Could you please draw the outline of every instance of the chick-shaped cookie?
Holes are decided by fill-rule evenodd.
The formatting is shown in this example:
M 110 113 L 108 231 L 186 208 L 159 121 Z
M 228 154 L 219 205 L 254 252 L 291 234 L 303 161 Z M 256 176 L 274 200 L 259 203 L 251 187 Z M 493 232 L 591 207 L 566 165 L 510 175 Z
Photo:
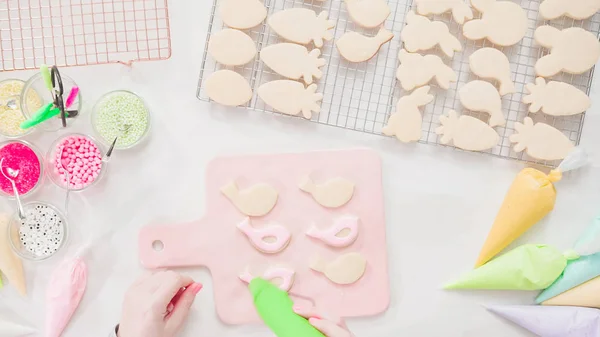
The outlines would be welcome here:
M 425 86 L 415 90 L 412 94 L 400 98 L 397 104 L 396 112 L 391 115 L 386 126 L 382 130 L 383 134 L 390 136 L 396 136 L 397 139 L 404 143 L 420 141 L 422 130 L 422 115 L 418 108 L 429 103 L 433 100 L 434 96 L 429 93 L 430 86 Z
M 550 49 L 550 53 L 542 57 L 536 62 L 535 67 L 537 75 L 545 77 L 553 76 L 562 71 L 572 74 L 580 74 L 585 72 L 594 66 L 600 56 L 600 43 L 595 35 L 579 27 L 574 27 L 561 30 L 548 25 L 537 28 L 534 34 L 534 38 L 537 43 L 546 48 Z
M 481 19 L 474 19 L 464 24 L 463 29 L 463 33 L 466 38 L 470 40 L 478 40 L 486 38 L 493 43 L 502 46 L 510 46 L 516 44 L 526 35 L 528 22 L 526 13 L 519 5 L 512 1 L 482 0 L 471 0 L 471 4 L 480 12 L 483 13 Z
M 423 55 L 416 53 L 410 53 L 403 49 L 401 49 L 398 56 L 399 57 L 400 65 L 397 70 L 396 76 L 401 85 L 404 90 L 409 91 L 419 86 L 425 85 L 434 78 L 439 86 L 444 89 L 450 88 L 450 82 L 456 82 L 458 77 L 451 67 L 445 64 L 439 56 L 435 55 Z
M 415 52 L 423 50 L 428 50 L 439 45 L 443 53 L 452 59 L 455 51 L 462 51 L 462 46 L 459 40 L 449 32 L 448 26 L 444 23 L 439 21 L 431 21 L 426 17 L 418 15 L 411 11 L 407 13 L 406 20 L 407 24 L 401 32 L 401 39 L 404 44 L 404 48 L 410 52 Z
M 533 121 L 530 117 L 526 117 L 523 123 L 515 123 L 515 127 L 516 133 L 510 136 L 510 141 L 517 144 L 513 147 L 515 152 L 521 152 L 525 150 L 529 156 L 541 160 L 556 160 L 563 159 L 573 150 L 574 146 L 573 142 L 559 130 L 545 123 L 537 123 L 534 125 Z

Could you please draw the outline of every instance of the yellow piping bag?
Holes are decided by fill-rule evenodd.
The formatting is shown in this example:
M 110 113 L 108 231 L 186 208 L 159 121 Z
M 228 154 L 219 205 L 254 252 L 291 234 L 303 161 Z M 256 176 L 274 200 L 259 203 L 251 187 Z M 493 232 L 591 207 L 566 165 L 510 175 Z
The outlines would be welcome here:
M 480 267 L 489 261 L 553 210 L 556 199 L 556 192 L 554 184 L 562 179 L 563 173 L 580 168 L 588 162 L 587 155 L 580 147 L 575 149 L 566 157 L 558 167 L 547 174 L 532 168 L 526 168 L 519 172 L 508 191 L 485 242 L 475 266 Z

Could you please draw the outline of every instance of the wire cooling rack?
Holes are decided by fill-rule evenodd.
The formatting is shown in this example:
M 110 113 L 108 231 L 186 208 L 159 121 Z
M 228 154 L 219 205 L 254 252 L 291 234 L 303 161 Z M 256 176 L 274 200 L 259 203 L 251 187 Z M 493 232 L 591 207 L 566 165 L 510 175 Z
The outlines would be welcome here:
M 43 64 L 54 64 L 60 66 L 72 66 L 114 63 L 130 64 L 136 61 L 147 61 L 167 59 L 171 54 L 169 20 L 167 0 L 0 0 L 0 62 L 2 71 L 34 69 Z
M 319 12 L 325 10 L 329 12 L 329 19 L 335 21 L 334 40 L 326 42 L 321 51 L 327 63 L 323 70 L 324 76 L 318 81 L 319 91 L 324 94 L 321 114 L 313 115 L 312 122 L 380 135 L 391 113 L 395 112 L 397 99 L 407 94 L 400 87 L 395 77 L 398 64 L 398 53 L 401 48 L 400 32 L 404 26 L 406 13 L 413 8 L 412 0 L 387 0 L 392 12 L 384 26 L 396 35 L 391 42 L 384 45 L 376 56 L 367 62 L 351 63 L 342 58 L 333 43 L 347 31 L 356 31 L 369 36 L 375 35 L 379 29 L 365 29 L 352 22 L 343 0 L 263 0 L 271 15 L 283 9 L 298 7 L 308 8 Z M 600 13 L 585 21 L 562 18 L 550 22 L 544 21 L 538 16 L 539 0 L 515 0 L 527 11 L 529 29 L 526 36 L 519 44 L 509 47 L 495 46 L 486 40 L 468 41 L 462 36 L 462 26 L 453 22 L 450 14 L 436 15 L 433 19 L 445 22 L 449 27 L 452 34 L 459 38 L 463 46 L 463 51 L 456 54 L 451 61 L 437 49 L 422 53 L 438 54 L 457 72 L 459 80 L 447 90 L 440 89 L 434 82 L 430 83 L 435 100 L 423 109 L 423 132 L 420 142 L 441 145 L 435 130 L 439 125 L 439 116 L 451 109 L 463 114 L 468 114 L 487 121 L 487 115 L 463 110 L 458 99 L 458 89 L 468 82 L 478 78 L 469 71 L 468 57 L 476 50 L 482 47 L 492 46 L 501 50 L 508 56 L 517 93 L 503 97 L 503 108 L 508 120 L 506 126 L 496 128 L 501 137 L 501 142 L 497 147 L 485 152 L 492 155 L 552 166 L 556 166 L 556 162 L 542 162 L 529 157 L 525 154 L 512 151 L 509 137 L 514 131 L 514 122 L 521 122 L 528 113 L 528 107 L 521 102 L 526 84 L 535 82 L 534 65 L 538 58 L 546 54 L 547 50 L 535 45 L 532 34 L 538 26 L 549 24 L 561 29 L 574 26 L 582 27 L 596 34 L 600 33 Z M 227 67 L 243 75 L 249 82 L 255 93 L 246 107 L 265 112 L 275 112 L 256 95 L 256 91 L 261 84 L 283 78 L 261 63 L 257 55 L 254 61 L 242 67 Z M 226 67 L 217 64 L 207 53 L 208 41 L 211 34 L 223 29 L 224 25 L 218 15 L 218 0 L 214 0 L 198 87 L 197 96 L 200 100 L 210 101 L 202 86 L 204 79 L 215 71 Z M 563 132 L 575 143 L 579 143 L 585 115 L 565 117 L 551 117 L 540 113 L 529 115 L 537 122 L 544 122 L 554 126 Z M 255 40 L 259 53 L 263 46 L 284 42 L 265 23 L 246 32 Z M 570 83 L 589 94 L 594 69 L 580 75 L 558 75 L 551 79 Z

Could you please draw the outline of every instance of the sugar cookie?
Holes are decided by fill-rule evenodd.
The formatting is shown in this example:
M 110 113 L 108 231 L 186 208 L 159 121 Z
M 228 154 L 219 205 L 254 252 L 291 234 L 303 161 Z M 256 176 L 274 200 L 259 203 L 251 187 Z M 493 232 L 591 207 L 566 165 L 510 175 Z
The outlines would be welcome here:
M 303 84 L 299 82 L 288 80 L 278 80 L 262 84 L 258 90 L 258 96 L 275 110 L 284 114 L 296 116 L 301 113 L 306 120 L 312 118 L 312 112 L 316 113 L 320 112 L 320 106 L 319 102 L 323 99 L 322 93 L 316 93 L 317 85 L 313 84 L 305 88 Z
M 274 254 L 280 252 L 286 248 L 291 239 L 291 234 L 288 229 L 278 224 L 270 224 L 266 227 L 258 229 L 251 226 L 250 222 L 250 218 L 246 218 L 236 227 L 247 236 L 251 244 L 258 250 L 267 254 Z
M 283 267 L 271 267 L 262 273 L 261 277 L 266 280 L 274 284 L 282 290 L 288 292 L 293 285 L 295 278 L 295 271 L 291 269 Z M 248 284 L 255 278 L 247 269 L 246 271 L 239 275 L 240 280 Z
M 335 27 L 335 23 L 328 19 L 328 12 L 324 11 L 317 15 L 314 11 L 303 8 L 292 8 L 277 12 L 268 18 L 268 25 L 281 37 L 292 42 L 306 45 L 313 41 L 317 48 L 323 47 L 323 40 L 329 41 L 334 38 L 331 29 Z
M 515 123 L 515 127 L 516 133 L 510 136 L 510 142 L 517 143 L 514 147 L 514 152 L 521 152 L 525 149 L 529 156 L 541 160 L 556 160 L 563 159 L 574 149 L 574 144 L 562 132 L 547 124 L 537 122 L 534 126 L 533 120 L 529 117 L 525 117 L 524 123 Z
M 267 9 L 259 0 L 221 0 L 220 2 L 219 13 L 221 18 L 226 25 L 232 28 L 239 29 L 249 29 L 257 26 L 263 22 L 267 15 Z
M 320 49 L 314 49 L 309 53 L 307 48 L 301 45 L 290 43 L 280 43 L 265 47 L 261 50 L 260 55 L 261 60 L 270 68 L 278 74 L 291 79 L 298 80 L 302 77 L 306 84 L 312 84 L 314 78 L 319 79 L 323 76 L 320 68 L 324 66 L 326 62 L 324 58 L 318 58 L 321 54 Z
M 450 82 L 456 82 L 458 77 L 451 67 L 446 65 L 438 55 L 427 55 L 423 56 L 417 53 L 410 53 L 401 48 L 398 55 L 400 63 L 396 73 L 396 77 L 404 90 L 409 91 L 417 87 L 427 84 L 434 78 L 439 86 L 443 89 L 448 89 L 450 86 Z
M 384 28 L 381 28 L 375 37 L 368 37 L 355 32 L 346 32 L 336 43 L 337 48 L 342 56 L 348 61 L 356 63 L 367 61 L 376 55 L 382 46 L 393 38 L 394 34 Z
M 552 20 L 560 17 L 564 15 L 571 18 L 578 20 L 586 19 L 594 15 L 600 8 L 600 0 L 544 0 L 539 7 L 539 14 L 546 20 Z
M 306 236 L 320 240 L 326 244 L 333 247 L 340 248 L 348 247 L 354 243 L 358 237 L 359 231 L 358 229 L 359 221 L 358 217 L 354 216 L 345 216 L 336 220 L 333 225 L 327 229 L 321 230 L 314 225 L 306 232 Z
M 299 183 L 299 188 L 303 191 L 311 194 L 315 201 L 322 206 L 329 208 L 337 208 L 342 206 L 349 202 L 352 198 L 354 193 L 355 184 L 349 180 L 339 177 L 334 178 L 327 181 L 322 184 L 315 184 L 309 176 L 307 176 Z
M 459 118 L 454 110 L 450 110 L 447 116 L 440 116 L 440 123 L 442 125 L 435 130 L 437 134 L 442 136 L 440 140 L 441 144 L 448 144 L 451 140 L 454 146 L 461 149 L 471 151 L 484 151 L 495 147 L 498 143 L 500 138 L 497 132 L 491 127 L 479 119 L 469 116 L 463 115 Z
M 246 34 L 238 30 L 232 29 L 225 29 L 216 33 L 210 37 L 208 48 L 209 54 L 219 63 L 228 66 L 239 66 L 247 64 L 255 58 L 257 51 L 254 41 Z
M 325 275 L 328 279 L 334 283 L 342 285 L 348 285 L 357 282 L 365 273 L 367 262 L 365 258 L 359 253 L 349 253 L 339 257 L 331 263 L 328 263 L 317 256 L 310 264 L 310 268 Z
M 220 104 L 228 106 L 237 106 L 244 105 L 252 99 L 252 90 L 247 80 L 237 73 L 230 70 L 219 70 L 210 75 L 205 81 L 204 86 L 207 94 L 210 99 Z
M 346 4 L 349 15 L 356 24 L 365 28 L 374 28 L 380 26 L 387 19 L 391 12 L 386 0 L 344 0 Z
M 515 93 L 516 91 L 515 85 L 511 78 L 511 73 L 509 61 L 506 55 L 500 51 L 494 48 L 487 47 L 476 50 L 469 58 L 469 63 L 471 71 L 476 75 L 482 78 L 497 80 L 500 83 L 499 88 L 499 92 L 501 96 L 508 94 Z
M 256 184 L 246 189 L 240 191 L 235 183 L 236 182 L 231 182 L 221 188 L 221 192 L 226 196 L 239 211 L 245 215 L 258 217 L 266 215 L 273 209 L 277 202 L 278 198 L 278 192 L 270 185 L 263 183 Z
M 472 111 L 490 113 L 489 125 L 493 127 L 496 126 L 504 126 L 506 123 L 506 119 L 502 110 L 501 103 L 502 103 L 500 95 L 495 87 L 491 84 L 487 82 L 479 80 L 474 80 L 464 85 L 459 91 L 459 96 L 461 104 L 466 108 Z
M 502 46 L 511 46 L 521 41 L 526 34 L 528 21 L 526 13 L 521 6 L 511 1 L 481 0 L 471 0 L 471 4 L 480 12 L 483 13 L 481 19 L 472 20 L 466 23 L 463 28 L 463 33 L 466 38 L 472 40 L 478 40 L 486 38 L 493 43 Z
M 543 56 L 536 62 L 535 67 L 537 75 L 545 77 L 550 77 L 555 75 L 562 71 L 572 74 L 580 74 L 585 72 L 594 66 L 600 56 L 600 43 L 595 35 L 581 28 L 577 27 L 568 28 L 561 31 L 551 26 L 546 25 L 537 28 L 534 34 L 534 38 L 536 42 L 546 48 L 550 49 L 550 54 Z
M 415 0 L 417 11 L 418 14 L 426 16 L 429 15 L 437 15 L 452 11 L 452 15 L 455 22 L 462 25 L 465 21 L 473 19 L 473 13 L 470 7 L 462 0 Z
M 383 134 L 390 136 L 396 136 L 397 139 L 405 143 L 411 142 L 415 142 L 421 139 L 422 127 L 422 116 L 419 107 L 430 103 L 434 97 L 429 92 L 430 86 L 425 86 L 415 90 L 412 94 L 400 98 L 397 104 L 396 112 L 391 115 L 386 126 L 382 130 Z
M 401 39 L 404 44 L 404 48 L 410 52 L 415 52 L 423 50 L 428 50 L 439 45 L 443 53 L 452 59 L 455 51 L 462 51 L 462 46 L 459 40 L 449 32 L 448 26 L 444 23 L 439 21 L 431 21 L 426 17 L 418 15 L 411 11 L 407 13 L 406 20 L 407 24 L 401 32 Z
M 538 77 L 535 84 L 531 83 L 526 85 L 526 89 L 529 94 L 523 97 L 523 103 L 527 104 L 531 104 L 528 112 L 535 113 L 541 109 L 543 113 L 553 116 L 566 116 L 578 114 L 585 112 L 591 105 L 590 99 L 584 92 L 569 84 L 555 81 L 546 82 L 544 78 Z

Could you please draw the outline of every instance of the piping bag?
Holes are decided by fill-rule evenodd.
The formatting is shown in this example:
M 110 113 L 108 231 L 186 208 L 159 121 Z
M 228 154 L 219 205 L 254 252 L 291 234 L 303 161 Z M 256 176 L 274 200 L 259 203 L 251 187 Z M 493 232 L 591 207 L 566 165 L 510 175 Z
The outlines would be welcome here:
M 554 306 L 524 306 L 492 306 L 488 308 L 489 311 L 510 321 L 539 336 L 546 337 L 593 337 L 600 336 L 600 310 L 588 308 L 566 306 L 562 307 Z
M 10 220 L 9 216 L 3 213 L 0 217 L 0 269 L 8 280 L 11 285 L 16 288 L 19 293 L 23 297 L 27 295 L 27 291 L 24 271 L 21 259 L 16 255 L 9 245 L 9 232 L 8 228 Z M 3 284 L 0 280 L 0 286 Z
M 556 198 L 556 192 L 554 184 L 562 179 L 563 173 L 580 168 L 588 163 L 587 154 L 577 146 L 561 163 L 558 167 L 547 174 L 532 168 L 526 168 L 518 173 L 507 193 L 478 258 L 475 266 L 480 267 L 489 261 L 530 228 L 541 220 L 554 209 Z
M 249 285 L 249 289 L 252 295 L 255 307 L 259 315 L 264 322 L 272 331 L 278 337 L 326 337 L 310 324 L 308 320 L 296 314 L 293 310 L 293 302 L 287 292 L 283 291 L 273 284 L 261 278 L 254 278 Z
M 477 289 L 500 290 L 539 290 L 547 288 L 560 278 L 569 263 L 594 256 L 600 252 L 600 231 L 595 228 L 597 223 L 593 223 L 591 232 L 592 236 L 587 236 L 573 248 L 563 253 L 556 248 L 548 245 L 524 244 L 500 256 L 480 267 L 468 273 L 458 280 L 445 286 L 446 289 Z

